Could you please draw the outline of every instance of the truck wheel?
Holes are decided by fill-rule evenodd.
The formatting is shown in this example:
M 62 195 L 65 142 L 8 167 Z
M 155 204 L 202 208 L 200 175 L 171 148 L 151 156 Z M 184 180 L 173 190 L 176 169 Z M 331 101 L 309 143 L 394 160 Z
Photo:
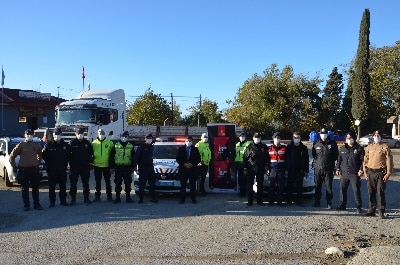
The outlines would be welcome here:
M 5 183 L 7 187 L 13 187 L 13 183 L 9 180 L 9 178 L 7 170 L 6 169 L 4 174 L 5 182 Z

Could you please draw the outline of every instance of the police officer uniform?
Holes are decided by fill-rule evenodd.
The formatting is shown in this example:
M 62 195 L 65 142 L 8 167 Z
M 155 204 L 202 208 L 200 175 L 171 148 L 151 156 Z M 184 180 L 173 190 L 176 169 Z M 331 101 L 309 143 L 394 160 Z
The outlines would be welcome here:
M 90 141 L 84 138 L 84 129 L 79 127 L 76 131 L 76 135 L 77 137 L 70 142 L 71 157 L 70 158 L 70 189 L 69 193 L 71 197 L 70 205 L 74 205 L 76 203 L 77 187 L 78 179 L 80 175 L 83 187 L 84 203 L 91 204 L 91 200 L 89 198 L 90 191 L 89 187 L 90 171 L 90 164 L 93 158 L 93 150 Z
M 383 219 L 386 207 L 385 189 L 387 181 L 391 175 L 393 170 L 393 158 L 392 153 L 389 147 L 381 142 L 382 133 L 379 130 L 374 132 L 374 143 L 369 145 L 365 149 L 365 153 L 363 167 L 364 171 L 364 175 L 367 179 L 368 188 L 369 196 L 369 210 L 364 214 L 367 216 L 375 216 L 375 212 L 379 203 L 379 217 Z M 379 198 L 378 204 L 376 198 L 376 194 L 378 194 Z
M 340 203 L 336 210 L 346 210 L 347 196 L 347 190 L 350 182 L 351 183 L 358 213 L 361 213 L 362 202 L 360 189 L 361 185 L 360 177 L 363 172 L 363 168 L 364 150 L 356 141 L 356 136 L 354 132 L 350 132 L 346 134 L 346 141 L 345 145 L 340 148 L 337 162 L 336 171 L 336 175 L 341 175 L 340 180 Z
M 153 138 L 152 134 L 148 134 L 144 137 L 146 142 L 140 145 L 137 149 L 134 155 L 132 167 L 135 169 L 138 167 L 139 179 L 139 203 L 143 203 L 144 195 L 147 181 L 149 185 L 150 201 L 157 203 L 158 201 L 155 195 L 155 188 L 156 176 L 154 171 L 153 160 L 153 150 L 154 152 Z
M 126 202 L 132 203 L 133 201 L 130 196 L 131 191 L 132 175 L 131 177 L 133 167 L 132 162 L 134 155 L 134 145 L 127 141 L 129 136 L 129 132 L 125 131 L 121 136 L 121 140 L 115 143 L 110 155 L 110 169 L 115 171 L 115 175 L 114 179 L 116 196 L 113 203 L 117 203 L 121 202 L 120 196 L 122 189 L 122 180 L 125 186 Z
M 17 144 L 10 154 L 10 162 L 13 167 L 15 173 L 18 169 L 19 180 L 19 184 L 21 184 L 22 198 L 23 198 L 24 208 L 25 212 L 30 210 L 29 192 L 29 187 L 33 188 L 32 189 L 32 197 L 33 201 L 34 209 L 39 210 L 43 209 L 40 203 L 39 198 L 39 194 L 40 174 L 38 166 L 39 166 L 42 159 L 42 151 L 41 146 L 37 143 L 33 143 L 33 132 L 28 128 L 25 132 L 25 141 Z M 18 168 L 16 164 L 15 159 L 19 154 L 20 158 Z
M 55 189 L 58 182 L 59 188 L 59 193 L 60 205 L 64 206 L 68 206 L 68 203 L 66 201 L 66 192 L 67 170 L 68 165 L 70 157 L 70 147 L 62 138 L 61 140 L 62 134 L 61 129 L 57 128 L 53 134 L 53 140 L 52 140 L 46 144 L 43 150 L 43 158 L 46 163 L 46 170 L 48 174 L 49 192 L 50 207 L 55 207 L 56 195 Z
M 263 206 L 264 204 L 262 200 L 263 193 L 263 189 L 264 175 L 269 166 L 270 161 L 269 160 L 268 148 L 265 144 L 261 143 L 261 137 L 258 133 L 254 133 L 253 137 L 253 141 L 245 150 L 244 157 L 243 155 L 244 172 L 247 182 L 247 191 L 248 201 L 247 205 L 252 206 L 253 202 L 254 192 L 253 190 L 254 178 L 256 178 L 257 186 L 257 205 Z
M 235 153 L 236 151 L 235 160 L 235 169 L 237 173 L 238 185 L 238 193 L 239 197 L 243 197 L 246 196 L 246 190 L 247 182 L 246 178 L 243 173 L 244 164 L 243 163 L 243 157 L 246 149 L 251 143 L 251 141 L 246 141 L 245 137 L 246 137 L 245 133 L 241 133 L 239 136 L 239 140 L 236 144 L 235 147 Z M 243 141 L 240 140 L 241 138 Z
M 199 150 L 201 161 L 198 165 L 199 175 L 199 189 L 198 191 L 200 196 L 204 196 L 206 195 L 205 186 L 204 187 L 205 183 L 206 176 L 208 172 L 209 164 L 211 160 L 211 152 L 210 147 L 208 141 L 208 135 L 204 132 L 201 136 L 201 141 L 197 142 L 195 146 Z

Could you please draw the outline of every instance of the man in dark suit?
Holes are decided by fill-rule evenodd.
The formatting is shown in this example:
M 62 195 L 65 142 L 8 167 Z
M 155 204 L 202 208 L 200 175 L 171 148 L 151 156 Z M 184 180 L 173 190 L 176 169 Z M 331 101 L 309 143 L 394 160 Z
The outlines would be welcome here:
M 191 199 L 193 204 L 197 204 L 196 197 L 196 192 L 197 166 L 201 161 L 199 152 L 197 148 L 193 145 L 193 138 L 190 136 L 186 136 L 185 141 L 185 146 L 183 146 L 178 149 L 176 160 L 179 165 L 179 172 L 181 188 L 180 191 L 180 199 L 179 203 L 182 204 L 185 202 L 187 181 L 189 180 L 190 187 L 190 191 Z

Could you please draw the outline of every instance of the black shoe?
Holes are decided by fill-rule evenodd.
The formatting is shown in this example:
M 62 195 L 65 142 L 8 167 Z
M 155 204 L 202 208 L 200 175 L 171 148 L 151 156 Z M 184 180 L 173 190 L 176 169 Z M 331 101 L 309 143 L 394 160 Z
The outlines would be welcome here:
M 107 199 L 108 202 L 114 202 L 113 198 L 110 196 L 108 196 Z
M 158 200 L 154 198 L 149 200 L 151 201 L 149 202 L 158 203 Z
M 199 196 L 206 197 L 206 193 L 204 192 L 200 193 L 199 192 Z
M 100 202 L 101 200 L 100 196 L 96 196 L 94 200 L 92 201 L 95 202 Z
M 268 205 L 269 206 L 271 207 L 274 206 L 274 202 L 269 202 Z
M 71 207 L 72 206 L 76 204 L 76 199 L 74 198 L 72 198 L 70 202 Z
M 92 204 L 92 202 L 89 198 L 85 198 L 84 201 L 85 204 Z
M 344 204 L 340 204 L 336 209 L 338 211 L 342 211 L 346 210 L 346 206 Z
M 286 204 L 289 206 L 293 205 L 293 202 L 292 201 L 288 201 Z
M 362 214 L 363 213 L 361 207 L 357 207 L 356 213 L 357 212 L 358 214 Z
M 311 206 L 316 207 L 320 207 L 320 203 L 318 202 L 316 202 Z
M 192 204 L 197 204 L 197 200 L 196 199 L 192 199 Z
M 285 206 L 282 202 L 278 202 L 277 205 L 280 207 L 284 207 Z
M 246 197 L 246 194 L 244 193 L 239 193 L 238 196 L 239 197 L 241 198 Z
M 185 202 L 185 200 L 181 200 L 180 199 L 179 204 L 184 204 Z
M 258 204 L 256 205 L 263 206 L 264 206 L 264 203 L 261 201 L 260 201 L 256 203 Z
M 24 206 L 24 210 L 23 208 L 24 211 L 29 211 L 30 210 L 30 206 Z
M 68 206 L 70 205 L 66 202 L 60 202 L 60 205 L 63 206 Z
M 372 217 L 376 216 L 375 211 L 376 210 L 371 210 L 370 208 L 365 214 L 364 212 L 364 216 L 367 216 Z
M 35 206 L 34 204 L 34 209 L 37 210 L 43 210 L 43 208 L 40 204 L 36 204 Z
M 141 203 L 139 204 L 143 203 L 143 198 L 140 198 L 138 202 L 139 203 Z
M 55 207 L 55 203 L 54 202 L 50 202 L 49 208 L 54 208 Z
M 127 197 L 126 200 L 127 203 L 134 203 L 134 201 L 129 197 Z
M 113 204 L 116 204 L 121 202 L 121 199 L 118 197 L 113 200 Z
M 379 214 L 379 218 L 381 219 L 385 219 L 385 216 L 383 211 L 380 211 Z

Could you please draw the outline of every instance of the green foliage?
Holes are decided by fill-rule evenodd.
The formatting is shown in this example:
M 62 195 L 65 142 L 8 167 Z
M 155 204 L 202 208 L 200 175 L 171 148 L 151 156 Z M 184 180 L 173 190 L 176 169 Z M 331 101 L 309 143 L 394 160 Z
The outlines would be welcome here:
M 226 122 L 222 118 L 222 114 L 218 107 L 217 103 L 206 98 L 201 102 L 201 106 L 197 104 L 189 108 L 190 114 L 183 118 L 181 122 L 182 125 L 191 126 L 198 126 L 202 127 L 207 125 L 207 123 L 213 123 Z
M 368 9 L 365 9 L 362 19 L 360 27 L 359 38 L 359 42 L 354 67 L 354 81 L 352 84 L 352 107 L 351 111 L 354 118 L 364 122 L 360 125 L 364 127 L 368 127 L 369 119 L 369 111 L 368 107 L 370 103 L 369 101 L 370 91 L 369 61 L 370 55 L 369 50 L 370 40 L 369 42 L 370 17 L 370 13 Z
M 171 119 L 172 114 L 171 109 L 166 100 L 162 98 L 160 94 L 156 94 L 149 88 L 142 97 L 141 95 L 133 104 L 128 105 L 127 112 L 127 123 L 131 125 L 135 124 L 154 125 L 163 125 L 166 118 Z
M 339 105 L 340 107 L 342 93 L 343 89 L 343 75 L 338 73 L 337 68 L 338 67 L 334 67 L 325 86 L 323 91 L 323 95 L 321 105 L 321 120 L 326 128 L 332 129 L 336 128 L 338 122 L 340 110 Z

